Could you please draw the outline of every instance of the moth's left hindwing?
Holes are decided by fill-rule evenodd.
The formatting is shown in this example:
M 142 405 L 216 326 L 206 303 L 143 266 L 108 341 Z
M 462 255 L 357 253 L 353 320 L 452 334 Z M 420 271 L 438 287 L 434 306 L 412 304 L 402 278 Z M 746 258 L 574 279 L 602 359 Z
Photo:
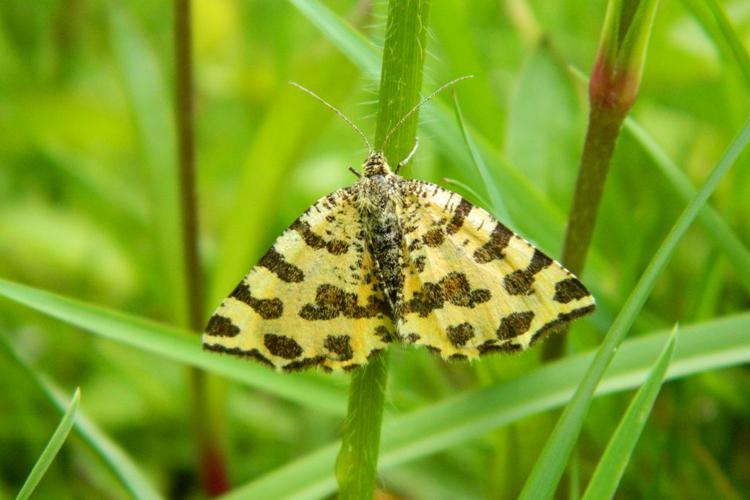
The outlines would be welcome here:
M 574 319 L 594 311 L 594 299 L 577 278 L 555 261 L 497 221 L 484 210 L 471 204 L 455 193 L 425 182 L 404 179 L 401 183 L 401 210 L 406 258 L 403 298 L 397 328 L 404 341 L 424 346 L 448 360 L 471 359 L 487 353 L 520 351 Z
M 384 348 L 393 335 L 393 323 L 375 274 L 372 257 L 366 247 L 358 212 L 352 201 L 351 191 L 347 187 L 319 200 L 284 232 L 259 262 L 222 303 L 210 319 L 203 338 L 204 348 L 251 358 L 282 370 L 291 371 L 316 366 L 329 370 L 351 370 L 367 362 L 368 357 Z

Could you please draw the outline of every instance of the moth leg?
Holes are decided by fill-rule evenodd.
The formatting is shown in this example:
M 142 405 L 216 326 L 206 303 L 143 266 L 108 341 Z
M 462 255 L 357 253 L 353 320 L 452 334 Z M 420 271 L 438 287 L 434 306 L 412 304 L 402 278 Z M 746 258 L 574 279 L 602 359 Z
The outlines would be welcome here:
M 354 169 L 353 167 L 349 166 L 348 169 L 351 172 L 358 178 L 361 178 L 361 174 Z
M 395 173 L 398 174 L 399 170 L 409 162 L 415 154 L 417 150 L 419 145 L 419 141 L 418 136 L 415 140 L 415 144 L 409 153 L 406 158 L 398 162 L 395 169 Z

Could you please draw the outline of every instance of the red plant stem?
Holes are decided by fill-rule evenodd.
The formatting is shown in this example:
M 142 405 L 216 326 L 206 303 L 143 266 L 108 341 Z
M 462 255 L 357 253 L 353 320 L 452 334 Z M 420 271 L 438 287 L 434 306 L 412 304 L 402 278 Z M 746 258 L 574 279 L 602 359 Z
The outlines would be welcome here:
M 182 230 L 188 313 L 187 324 L 194 331 L 199 332 L 203 330 L 202 279 L 198 248 L 198 215 L 195 184 L 195 159 L 192 48 L 191 15 L 191 0 L 174 0 L 174 37 L 175 83 L 178 161 L 181 202 Z M 193 426 L 199 449 L 199 467 L 202 486 L 207 495 L 214 496 L 226 492 L 229 488 L 224 457 L 206 403 L 206 379 L 204 373 L 191 368 L 190 378 L 192 394 L 192 412 Z

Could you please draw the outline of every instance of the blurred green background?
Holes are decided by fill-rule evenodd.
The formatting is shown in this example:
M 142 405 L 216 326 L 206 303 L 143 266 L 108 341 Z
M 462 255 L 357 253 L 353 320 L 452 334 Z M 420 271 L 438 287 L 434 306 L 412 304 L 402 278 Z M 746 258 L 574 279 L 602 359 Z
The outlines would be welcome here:
M 177 228 L 173 98 L 174 76 L 171 3 L 140 0 L 6 0 L 0 4 L 0 277 L 163 322 L 183 324 L 185 305 Z M 286 82 L 299 81 L 342 110 L 373 135 L 378 74 L 364 70 L 355 50 L 344 54 L 314 25 L 312 1 L 194 0 L 197 181 L 206 317 L 287 225 L 318 198 L 354 180 L 345 167 L 362 163 L 367 149 L 344 122 Z M 586 125 L 586 89 L 569 67 L 589 72 L 594 59 L 606 1 L 434 1 L 424 92 L 460 75 L 475 75 L 456 89 L 468 125 L 487 152 L 501 194 L 524 181 L 539 195 L 525 204 L 509 203 L 510 225 L 558 258 Z M 39 371 L 67 390 L 81 386 L 81 408 L 135 460 L 162 493 L 171 497 L 198 496 L 187 370 L 181 365 L 97 337 L 3 299 L 0 303 L 0 333 Z M 666 1 L 658 9 L 639 98 L 631 114 L 695 186 L 701 183 L 750 110 L 750 68 L 738 60 L 710 12 L 700 0 Z M 750 371 L 741 366 L 697 375 L 665 385 L 621 485 L 620 498 L 750 498 Z M 570 352 L 595 348 L 685 202 L 636 138 L 625 131 L 619 141 L 599 217 L 588 269 L 583 276 L 600 303 L 597 315 L 576 325 L 569 335 Z M 383 488 L 400 498 L 515 498 L 554 421 L 553 413 L 531 417 L 442 452 L 397 467 L 382 475 Z M 216 396 L 204 402 L 218 418 L 233 483 L 254 479 L 338 437 L 340 418 L 243 386 L 214 380 Z M 703 227 L 695 226 L 681 244 L 630 335 L 634 336 L 737 314 L 750 306 L 748 287 Z M 539 348 L 517 357 L 486 358 L 474 365 L 446 364 L 418 350 L 393 348 L 387 412 L 404 413 L 494 380 L 510 380 L 539 365 Z M 60 416 L 15 364 L 0 361 L 0 496 L 14 496 L 48 439 Z M 39 498 L 126 498 L 126 492 L 93 452 L 73 434 L 38 488 Z M 404 175 L 441 183 L 445 177 L 462 182 L 481 197 L 452 186 L 481 205 L 485 191 L 465 149 L 457 155 L 434 130 L 443 122 L 425 111 L 419 153 Z M 746 248 L 750 243 L 750 171 L 745 154 L 709 202 Z M 587 478 L 628 402 L 629 393 L 598 399 L 592 407 L 577 453 L 581 478 Z M 383 2 L 325 0 L 324 5 L 347 20 L 376 47 L 382 43 L 386 7 Z M 745 47 L 750 39 L 750 3 L 724 2 L 731 22 Z M 326 377 L 344 393 L 346 376 Z M 316 381 L 322 374 L 301 375 Z

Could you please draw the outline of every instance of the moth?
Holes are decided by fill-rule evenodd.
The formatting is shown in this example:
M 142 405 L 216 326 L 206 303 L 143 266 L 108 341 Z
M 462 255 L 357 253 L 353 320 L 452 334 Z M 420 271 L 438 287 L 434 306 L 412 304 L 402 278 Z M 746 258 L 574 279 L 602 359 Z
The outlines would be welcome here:
M 395 342 L 423 346 L 448 361 L 471 360 L 489 353 L 512 353 L 522 351 L 575 319 L 593 312 L 595 299 L 573 274 L 494 218 L 455 193 L 428 182 L 403 178 L 391 169 L 382 152 L 369 152 L 355 183 L 319 199 L 286 230 L 211 316 L 203 336 L 204 349 L 244 357 L 287 372 L 318 366 L 327 371 L 352 371 Z M 341 115 L 367 142 L 362 131 L 340 112 L 307 89 L 300 87 Z M 423 103 L 454 81 L 441 87 L 401 119 L 383 142 Z

